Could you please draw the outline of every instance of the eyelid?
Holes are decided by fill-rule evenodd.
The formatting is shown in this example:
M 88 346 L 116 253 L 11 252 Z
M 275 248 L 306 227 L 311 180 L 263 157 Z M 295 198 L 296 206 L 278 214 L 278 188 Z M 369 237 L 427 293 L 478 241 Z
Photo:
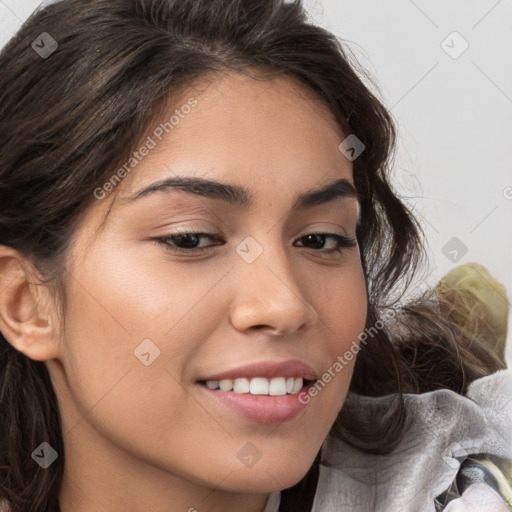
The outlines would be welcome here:
M 344 223 L 340 218 L 339 222 L 316 221 L 308 224 L 304 226 L 296 233 L 295 237 L 305 236 L 299 233 L 309 234 L 312 233 L 319 233 L 338 234 L 341 236 L 349 236 L 350 229 L 347 229 L 352 227 L 352 222 L 347 220 L 346 219 Z M 338 230 L 341 230 L 341 233 L 337 233 Z

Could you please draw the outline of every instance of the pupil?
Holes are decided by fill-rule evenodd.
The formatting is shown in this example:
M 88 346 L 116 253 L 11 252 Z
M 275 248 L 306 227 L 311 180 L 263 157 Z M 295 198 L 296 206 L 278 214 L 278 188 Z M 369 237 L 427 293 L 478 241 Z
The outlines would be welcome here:
M 316 246 L 318 247 L 316 248 L 322 248 L 323 244 L 323 235 L 310 234 L 312 235 L 307 235 L 307 237 L 311 242 L 312 238 L 314 243 L 315 240 L 317 242 Z
M 196 244 L 197 246 L 197 236 L 192 234 L 185 234 L 181 235 L 178 235 L 177 242 L 178 244 L 183 245 L 186 247 L 191 248 L 195 247 Z

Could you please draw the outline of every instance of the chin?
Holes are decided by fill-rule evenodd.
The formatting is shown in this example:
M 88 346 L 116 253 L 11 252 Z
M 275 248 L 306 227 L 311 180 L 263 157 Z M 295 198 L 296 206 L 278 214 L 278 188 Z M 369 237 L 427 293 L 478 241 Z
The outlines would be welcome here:
M 251 468 L 243 468 L 243 470 L 236 468 L 225 483 L 226 485 L 226 490 L 239 493 L 268 493 L 288 488 L 293 486 L 299 482 L 305 475 L 311 466 L 313 462 L 305 461 L 301 464 L 297 464 L 297 461 L 291 457 L 287 460 L 286 465 L 280 465 L 279 462 L 268 461 L 264 466 L 261 460 Z

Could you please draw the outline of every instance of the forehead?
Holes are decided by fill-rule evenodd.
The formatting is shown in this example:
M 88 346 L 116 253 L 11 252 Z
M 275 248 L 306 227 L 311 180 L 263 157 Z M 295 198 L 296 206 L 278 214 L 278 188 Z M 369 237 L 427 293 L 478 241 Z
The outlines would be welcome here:
M 343 137 L 342 131 L 330 111 L 309 88 L 286 76 L 279 76 L 265 79 L 248 77 L 237 73 L 229 73 L 197 83 L 183 91 L 148 131 L 154 146 L 137 168 L 137 172 L 131 172 L 123 182 L 124 193 L 130 194 L 136 188 L 177 169 L 204 176 L 215 172 L 217 178 L 251 180 L 255 186 L 259 177 L 274 180 L 291 173 L 298 179 L 314 175 L 315 168 L 326 173 L 332 166 L 346 170 L 345 177 L 351 174 L 351 163 L 340 154 L 338 147 Z
M 277 76 L 270 79 L 253 78 L 237 73 L 229 73 L 198 81 L 180 92 L 149 129 L 147 137 L 142 140 L 138 149 L 146 148 L 143 155 L 126 163 L 123 178 L 103 206 L 109 205 L 105 217 L 127 198 L 155 182 L 169 177 L 186 176 L 215 180 L 242 186 L 250 191 L 252 196 L 269 198 L 286 202 L 288 195 L 296 197 L 303 191 L 343 177 L 352 182 L 352 164 L 339 152 L 338 147 L 344 137 L 339 125 L 330 111 L 308 87 L 286 76 Z

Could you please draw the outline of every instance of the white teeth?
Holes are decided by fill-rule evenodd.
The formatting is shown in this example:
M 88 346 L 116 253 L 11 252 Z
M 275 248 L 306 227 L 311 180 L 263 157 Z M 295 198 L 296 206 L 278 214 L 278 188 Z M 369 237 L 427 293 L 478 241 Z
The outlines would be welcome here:
M 269 388 L 269 394 L 275 396 L 281 395 L 285 395 L 287 391 L 286 388 L 286 381 L 284 377 L 279 377 L 281 378 L 274 378 L 270 381 Z
M 262 395 L 267 394 L 268 396 L 269 390 L 269 383 L 268 379 L 264 378 L 253 378 L 250 382 L 250 393 L 254 395 Z
M 250 389 L 250 383 L 248 379 L 244 378 L 238 378 L 234 380 L 233 389 L 234 393 L 249 393 Z
M 302 378 L 292 378 L 278 377 L 270 379 L 257 377 L 251 379 L 243 378 L 215 380 L 206 381 L 206 387 L 213 390 L 219 389 L 222 391 L 232 391 L 241 394 L 245 394 L 279 396 L 298 393 L 303 388 L 304 383 Z
M 219 386 L 221 391 L 231 391 L 233 388 L 233 380 L 229 379 L 223 379 L 219 381 Z
M 294 394 L 298 392 L 303 386 L 303 380 L 301 379 L 295 379 L 294 381 L 294 385 L 292 389 L 292 394 Z

